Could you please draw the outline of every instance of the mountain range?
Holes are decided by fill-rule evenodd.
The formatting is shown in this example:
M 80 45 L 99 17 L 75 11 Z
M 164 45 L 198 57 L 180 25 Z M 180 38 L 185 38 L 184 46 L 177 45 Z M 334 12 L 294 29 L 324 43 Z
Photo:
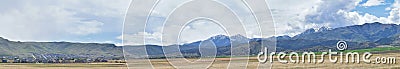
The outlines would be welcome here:
M 61 54 L 68 55 L 83 56 L 102 57 L 106 57 L 119 58 L 123 57 L 122 48 L 122 47 L 115 46 L 114 44 L 110 44 L 90 43 L 81 43 L 61 42 L 28 42 L 10 41 L 8 40 L 0 37 L 0 56 L 11 56 L 26 57 L 30 57 L 34 54 Z
M 247 55 L 256 55 L 261 49 L 263 43 L 265 47 L 268 46 L 276 44 L 276 51 L 290 52 L 293 51 L 326 51 L 330 49 L 332 50 L 336 50 L 336 43 L 341 40 L 346 41 L 348 45 L 348 49 L 358 49 L 371 48 L 376 47 L 380 45 L 392 45 L 396 46 L 400 45 L 400 37 L 399 39 L 400 31 L 400 25 L 394 24 L 384 24 L 377 22 L 372 23 L 366 23 L 362 25 L 357 25 L 335 28 L 322 27 L 320 28 L 312 28 L 307 30 L 302 33 L 292 37 L 286 35 L 282 36 L 278 36 L 267 38 L 248 38 L 244 36 L 240 35 L 231 36 L 219 35 L 211 37 L 209 39 L 181 45 L 161 46 L 154 45 L 148 46 L 150 45 L 142 45 L 149 49 L 154 49 L 145 51 L 151 55 L 149 58 L 156 57 L 154 58 L 162 57 L 166 57 L 162 55 L 169 54 L 162 51 L 153 51 L 156 50 L 160 50 L 167 49 L 167 47 L 179 47 L 181 53 L 185 54 L 189 54 L 197 56 L 201 56 L 201 52 L 199 50 L 199 46 L 201 46 L 202 42 L 207 42 L 211 41 L 215 46 L 217 51 L 216 55 L 221 56 L 230 56 L 232 52 L 237 53 L 241 53 L 236 55 L 244 55 L 248 53 Z M 245 50 L 245 47 L 249 47 L 251 50 Z M 129 50 L 131 48 L 125 48 L 125 51 Z M 180 51 L 176 51 L 175 54 Z
M 341 40 L 346 41 L 348 45 L 348 49 L 356 49 L 371 48 L 376 47 L 382 45 L 391 45 L 396 46 L 400 45 L 400 25 L 394 24 L 384 24 L 377 22 L 372 23 L 366 23 L 362 25 L 356 25 L 343 27 L 333 28 L 324 27 L 318 28 L 312 28 L 307 30 L 302 33 L 292 37 L 285 35 L 281 36 L 277 36 L 266 38 L 248 38 L 244 36 L 240 35 L 229 36 L 223 35 L 217 35 L 204 40 L 178 45 L 161 46 L 157 45 L 149 45 L 127 46 L 116 46 L 112 44 L 86 43 L 55 42 L 22 42 L 10 41 L 4 38 L 0 38 L 0 55 L 28 55 L 34 53 L 50 53 L 73 54 L 93 54 L 99 56 L 123 56 L 122 51 L 123 49 L 126 58 L 162 58 L 169 57 L 163 55 L 168 55 L 179 56 L 181 52 L 183 54 L 179 57 L 198 57 L 203 56 L 213 55 L 213 53 L 208 53 L 215 51 L 215 55 L 220 56 L 229 56 L 256 55 L 262 48 L 262 46 L 272 46 L 277 45 L 273 49 L 277 51 L 289 52 L 294 51 L 325 51 L 329 49 L 336 50 L 336 43 Z M 250 47 L 249 51 L 246 47 Z

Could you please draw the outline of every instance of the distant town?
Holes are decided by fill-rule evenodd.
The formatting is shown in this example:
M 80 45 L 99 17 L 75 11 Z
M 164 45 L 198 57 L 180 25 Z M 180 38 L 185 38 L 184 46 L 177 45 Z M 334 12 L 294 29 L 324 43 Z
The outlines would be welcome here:
M 81 54 L 77 55 L 71 54 L 65 55 L 67 54 L 41 54 L 33 53 L 31 57 L 27 57 L 11 56 L 1 56 L 0 55 L 1 59 L 0 63 L 97 63 L 101 62 L 106 63 L 125 63 L 125 60 L 124 62 L 123 57 L 117 58 L 113 57 L 99 56 L 94 56 L 90 54 Z

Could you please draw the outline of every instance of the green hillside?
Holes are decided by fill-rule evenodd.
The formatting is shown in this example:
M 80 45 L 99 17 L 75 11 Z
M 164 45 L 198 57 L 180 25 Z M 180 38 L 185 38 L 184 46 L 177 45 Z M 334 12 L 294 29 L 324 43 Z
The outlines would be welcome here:
M 115 46 L 114 44 L 109 44 L 89 43 L 80 43 L 60 42 L 22 42 L 10 41 L 6 39 L 0 37 L 0 56 L 30 56 L 34 53 L 39 54 L 65 54 L 70 55 L 68 54 L 77 55 L 87 55 L 98 56 L 115 57 L 119 57 L 123 56 L 122 51 L 122 47 Z

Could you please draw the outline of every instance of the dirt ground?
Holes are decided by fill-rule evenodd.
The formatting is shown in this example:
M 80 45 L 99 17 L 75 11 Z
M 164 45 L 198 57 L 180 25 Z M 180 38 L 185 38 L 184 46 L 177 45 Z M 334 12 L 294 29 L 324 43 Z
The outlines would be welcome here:
M 71 63 L 55 64 L 43 64 L 27 63 L 0 63 L 0 69 L 127 69 L 126 65 L 123 63 Z
M 308 69 L 312 68 L 323 69 L 346 69 L 350 68 L 363 69 L 399 69 L 400 67 L 399 61 L 400 53 L 397 53 L 373 54 L 371 61 L 375 61 L 374 58 L 379 57 L 396 57 L 396 64 L 369 64 L 362 62 L 358 64 L 356 63 L 335 63 L 329 62 L 326 56 L 324 63 L 288 63 L 286 64 L 277 62 L 275 58 L 272 67 L 270 63 L 264 64 L 259 63 L 256 57 L 250 57 L 248 61 L 246 57 L 224 58 L 209 58 L 198 60 L 200 59 L 190 59 L 186 60 L 182 59 L 170 59 L 169 61 L 165 59 L 149 59 L 151 60 L 143 59 L 132 59 L 128 60 L 128 63 L 80 63 L 58 64 L 37 64 L 31 63 L 33 64 L 27 63 L 0 63 L 0 69 L 129 69 L 144 69 L 153 69 L 151 68 L 160 69 L 167 69 L 182 68 L 186 69 L 188 68 L 192 69 L 195 68 L 199 68 L 203 69 L 207 67 L 210 69 L 227 69 L 225 68 L 234 69 L 240 69 L 247 68 L 251 69 L 260 68 L 287 69 Z M 195 60 L 197 62 L 191 62 Z
M 131 60 L 131 62 L 128 61 L 129 67 L 132 69 L 143 68 L 147 68 L 164 69 L 185 68 L 199 68 L 199 67 L 203 68 L 207 67 L 210 69 L 241 69 L 245 68 L 252 69 L 260 68 L 265 69 L 265 68 L 280 69 L 308 69 L 312 68 L 323 69 L 347 69 L 351 68 L 362 69 L 399 69 L 400 67 L 399 61 L 400 55 L 400 53 L 386 53 L 384 54 L 375 54 L 370 58 L 371 62 L 375 62 L 375 58 L 378 57 L 396 57 L 396 63 L 394 64 L 378 64 L 366 63 L 361 60 L 363 59 L 360 59 L 360 63 L 346 63 L 342 62 L 344 63 L 337 62 L 339 63 L 334 63 L 330 62 L 327 56 L 324 57 L 324 63 L 286 63 L 288 64 L 278 62 L 275 58 L 271 67 L 271 63 L 261 64 L 258 61 L 256 57 L 250 57 L 248 61 L 246 57 L 226 58 L 216 58 L 214 62 L 211 64 L 206 64 L 207 62 L 211 62 L 213 61 L 206 61 L 202 64 L 189 63 L 175 63 L 178 62 L 188 62 L 184 60 L 170 60 L 168 63 L 168 60 L 164 59 L 139 60 Z M 196 59 L 190 59 L 187 61 L 194 61 L 198 59 Z M 317 61 L 320 59 L 318 55 L 317 57 Z

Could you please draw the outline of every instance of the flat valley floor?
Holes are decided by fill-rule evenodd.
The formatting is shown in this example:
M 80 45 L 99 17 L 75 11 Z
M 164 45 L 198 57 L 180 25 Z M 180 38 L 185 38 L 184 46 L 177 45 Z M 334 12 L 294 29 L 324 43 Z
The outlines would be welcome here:
M 153 68 L 158 69 L 174 69 L 174 68 L 170 62 L 169 62 L 165 59 L 150 59 L 150 61 L 146 60 L 128 60 L 128 65 L 124 63 L 79 63 L 57 64 L 51 64 L 17 63 L 0 63 L 0 69 L 129 69 L 143 69 Z M 274 61 L 274 63 L 272 63 L 272 69 L 308 69 L 312 68 L 323 69 L 347 69 L 351 68 L 362 69 L 400 69 L 400 52 L 391 52 L 393 53 L 378 54 L 374 54 L 370 61 L 374 61 L 373 59 L 377 57 L 396 57 L 396 64 L 369 64 L 361 62 L 360 64 L 352 63 L 330 63 L 326 56 L 325 59 L 326 59 L 324 63 L 303 63 L 295 64 L 291 63 L 285 64 Z M 214 60 L 212 64 L 186 64 L 182 63 L 179 67 L 184 68 L 195 68 L 207 66 L 210 69 L 225 69 L 229 66 L 229 69 L 241 69 L 245 68 L 252 69 L 256 69 L 259 64 L 259 63 L 255 57 L 250 57 L 250 60 L 246 60 L 246 58 L 244 57 L 237 57 L 232 59 L 228 58 L 216 58 L 215 61 Z M 270 65 L 266 64 L 260 64 L 262 69 L 269 68 L 270 68 Z M 194 61 L 198 59 L 189 59 L 187 60 L 182 60 L 182 62 L 185 61 Z M 202 63 L 203 61 L 198 61 L 196 62 Z M 205 60 L 204 63 L 209 63 Z M 179 61 L 177 62 L 172 62 L 175 63 L 179 63 Z M 153 65 L 149 65 L 150 62 Z M 248 63 L 245 62 L 248 61 Z M 230 66 L 229 63 L 231 64 Z M 153 66 L 151 67 L 148 66 Z M 261 66 L 266 66 L 264 67 Z

